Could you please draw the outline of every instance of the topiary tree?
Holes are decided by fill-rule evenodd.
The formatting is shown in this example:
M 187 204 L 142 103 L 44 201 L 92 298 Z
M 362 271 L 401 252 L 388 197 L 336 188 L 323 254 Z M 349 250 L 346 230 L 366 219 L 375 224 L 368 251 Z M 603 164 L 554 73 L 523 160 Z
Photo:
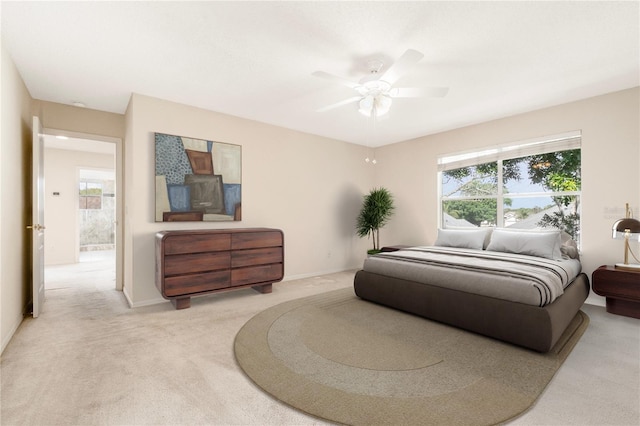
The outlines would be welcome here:
M 385 188 L 373 188 L 369 194 L 364 196 L 363 204 L 357 220 L 357 233 L 360 237 L 371 236 L 373 241 L 373 250 L 368 251 L 370 254 L 379 252 L 380 247 L 379 240 L 379 231 L 388 221 L 394 211 L 393 198 L 390 192 Z

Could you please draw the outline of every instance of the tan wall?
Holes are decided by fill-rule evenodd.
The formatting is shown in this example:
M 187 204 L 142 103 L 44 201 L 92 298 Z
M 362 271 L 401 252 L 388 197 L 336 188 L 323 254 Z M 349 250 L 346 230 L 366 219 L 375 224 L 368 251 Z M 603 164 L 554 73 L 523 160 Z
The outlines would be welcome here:
M 437 157 L 442 154 L 476 149 L 484 147 L 576 130 L 582 130 L 582 257 L 584 270 L 589 276 L 600 265 L 622 262 L 623 242 L 610 238 L 613 221 L 622 216 L 625 203 L 629 203 L 640 217 L 640 176 L 638 159 L 640 155 L 640 88 L 635 88 L 450 131 L 380 148 L 376 151 L 379 162 L 375 183 L 388 187 L 397 199 L 397 214 L 384 231 L 390 244 L 432 244 L 437 236 Z
M 67 264 L 77 262 L 79 229 L 78 228 L 78 172 L 80 168 L 114 169 L 115 163 L 113 155 L 50 148 L 45 150 L 45 220 L 46 228 L 45 251 L 45 265 Z M 59 196 L 53 196 L 53 192 L 58 192 Z
M 125 127 L 124 115 L 65 105 L 47 101 L 35 100 L 33 103 L 33 113 L 41 118 L 42 126 L 48 129 L 66 130 L 70 132 L 124 139 Z
M 285 279 L 306 276 L 359 267 L 364 259 L 369 242 L 354 235 L 355 221 L 363 194 L 367 192 L 373 179 L 373 169 L 363 161 L 367 150 L 363 147 L 226 115 L 134 94 L 127 112 L 127 119 L 132 129 L 125 141 L 126 220 L 125 245 L 131 240 L 132 262 L 130 271 L 125 264 L 125 293 L 134 306 L 157 302 L 161 297 L 154 283 L 154 236 L 157 231 L 175 229 L 243 227 L 270 227 L 283 229 L 285 236 Z M 242 221 L 210 223 L 156 223 L 154 203 L 154 132 L 171 134 L 242 145 Z
M 5 348 L 13 334 L 21 322 L 27 305 L 30 300 L 30 282 L 29 264 L 31 245 L 31 233 L 25 228 L 30 222 L 30 192 L 30 158 L 32 134 L 31 130 L 32 124 L 30 109 L 31 98 L 26 87 L 9 55 L 2 45 L 1 52 L 1 96 L 0 103 L 1 107 L 0 172 L 0 328 L 1 350 Z

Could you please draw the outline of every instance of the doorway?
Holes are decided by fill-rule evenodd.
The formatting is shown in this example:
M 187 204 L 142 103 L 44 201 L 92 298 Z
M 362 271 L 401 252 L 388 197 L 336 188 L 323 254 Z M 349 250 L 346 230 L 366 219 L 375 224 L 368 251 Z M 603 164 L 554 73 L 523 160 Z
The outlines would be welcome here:
M 118 278 L 119 232 L 118 220 L 121 204 L 118 156 L 121 152 L 120 141 L 89 135 L 81 135 L 45 129 L 44 144 L 45 206 L 45 290 L 79 287 L 104 291 L 121 289 L 121 282 Z

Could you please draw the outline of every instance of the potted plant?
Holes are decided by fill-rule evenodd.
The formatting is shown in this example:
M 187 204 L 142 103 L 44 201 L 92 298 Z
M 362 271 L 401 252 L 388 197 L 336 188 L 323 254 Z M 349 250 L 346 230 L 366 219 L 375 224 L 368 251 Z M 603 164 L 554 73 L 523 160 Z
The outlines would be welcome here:
M 379 235 L 379 231 L 388 221 L 394 211 L 393 198 L 391 194 L 386 188 L 381 187 L 372 189 L 369 194 L 364 196 L 363 204 L 357 220 L 357 233 L 359 237 L 371 236 L 373 241 L 373 250 L 368 250 L 368 254 L 375 254 L 380 252 Z

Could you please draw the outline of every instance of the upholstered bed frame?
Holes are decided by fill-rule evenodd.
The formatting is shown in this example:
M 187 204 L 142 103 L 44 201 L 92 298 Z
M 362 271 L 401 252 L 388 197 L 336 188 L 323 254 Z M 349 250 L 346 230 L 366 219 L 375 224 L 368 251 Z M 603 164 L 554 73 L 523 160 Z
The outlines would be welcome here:
M 541 352 L 547 352 L 553 347 L 585 301 L 588 295 L 590 286 L 587 276 L 582 272 L 565 289 L 563 294 L 552 303 L 542 307 L 523 304 L 387 276 L 361 270 L 356 273 L 354 281 L 355 292 L 360 298 L 454 326 Z

